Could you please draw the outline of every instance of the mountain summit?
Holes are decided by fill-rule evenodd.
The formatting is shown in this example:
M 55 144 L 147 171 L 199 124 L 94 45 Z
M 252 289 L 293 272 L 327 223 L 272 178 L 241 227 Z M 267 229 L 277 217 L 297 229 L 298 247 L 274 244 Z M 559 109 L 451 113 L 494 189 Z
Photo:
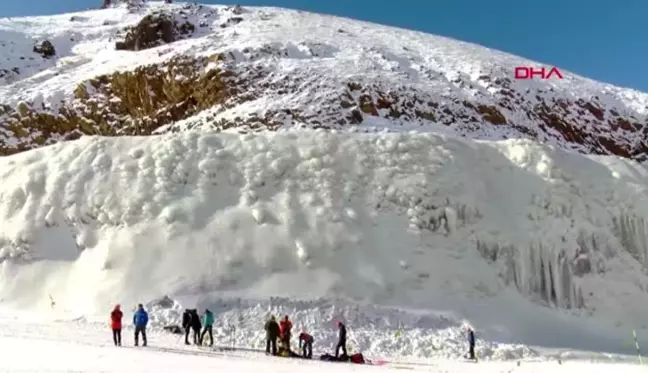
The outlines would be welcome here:
M 563 78 L 516 80 L 516 66 L 553 67 L 479 46 L 433 35 L 347 19 L 284 9 L 145 2 L 134 4 L 120 4 L 104 9 L 56 16 L 0 19 L 0 45 L 4 53 L 0 65 L 0 153 L 5 155 L 87 135 L 145 135 L 184 130 L 249 131 L 303 127 L 362 131 L 389 130 L 411 130 L 449 133 L 477 139 L 528 138 L 585 153 L 612 154 L 644 161 L 648 155 L 648 94 L 593 81 L 560 69 Z

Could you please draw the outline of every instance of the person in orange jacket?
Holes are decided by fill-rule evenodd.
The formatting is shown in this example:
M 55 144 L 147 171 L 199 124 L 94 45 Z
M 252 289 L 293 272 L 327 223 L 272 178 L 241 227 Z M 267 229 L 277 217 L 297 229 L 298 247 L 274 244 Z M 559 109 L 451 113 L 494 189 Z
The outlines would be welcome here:
M 280 339 L 287 350 L 290 351 L 290 343 L 292 324 L 290 320 L 289 319 L 288 315 L 285 315 L 285 319 L 280 322 Z
M 121 337 L 122 321 L 123 313 L 121 312 L 119 303 L 114 308 L 110 315 L 111 319 L 111 327 L 113 334 L 113 339 L 115 346 L 121 346 Z

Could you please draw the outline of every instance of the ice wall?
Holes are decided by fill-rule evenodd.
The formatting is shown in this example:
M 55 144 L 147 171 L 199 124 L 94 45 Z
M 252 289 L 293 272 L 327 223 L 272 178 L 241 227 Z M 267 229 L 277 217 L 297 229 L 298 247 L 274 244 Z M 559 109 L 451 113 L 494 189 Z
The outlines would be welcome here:
M 88 313 L 97 312 L 117 301 L 134 303 L 163 295 L 236 293 L 240 298 L 273 296 L 326 298 L 333 295 L 375 303 L 454 308 L 454 299 L 470 300 L 508 296 L 511 290 L 540 303 L 623 321 L 644 322 L 639 310 L 648 308 L 646 265 L 647 174 L 645 167 L 624 160 L 609 158 L 589 158 L 522 141 L 472 142 L 429 134 L 398 134 L 364 135 L 317 131 L 278 134 L 240 135 L 184 133 L 146 138 L 88 138 L 0 159 L 0 263 L 0 297 L 23 307 L 49 307 L 51 295 L 59 303 Z M 503 301 L 496 312 L 504 312 L 522 297 Z

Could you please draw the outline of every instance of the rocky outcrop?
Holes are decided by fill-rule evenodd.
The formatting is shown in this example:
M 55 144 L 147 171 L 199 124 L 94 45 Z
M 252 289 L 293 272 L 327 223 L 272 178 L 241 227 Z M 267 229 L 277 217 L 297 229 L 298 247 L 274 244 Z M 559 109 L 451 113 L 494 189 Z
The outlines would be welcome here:
M 543 97 L 541 91 L 535 102 L 529 102 L 516 90 L 507 87 L 511 81 L 501 80 L 496 83 L 502 91 L 494 97 L 479 97 L 469 100 L 451 100 L 405 86 L 385 87 L 378 83 L 367 84 L 351 81 L 344 85 L 338 96 L 319 98 L 312 107 L 289 107 L 225 119 L 218 119 L 219 113 L 241 103 L 263 97 L 273 97 L 300 92 L 307 88 L 300 80 L 268 81 L 271 71 L 262 68 L 235 70 L 211 70 L 200 73 L 210 61 L 227 64 L 237 60 L 232 53 L 204 58 L 178 57 L 159 65 L 142 66 L 134 70 L 101 76 L 78 84 L 73 102 L 66 102 L 58 112 L 39 111 L 29 103 L 23 103 L 15 108 L 4 106 L 0 109 L 0 127 L 17 139 L 0 144 L 0 154 L 9 154 L 63 140 L 76 138 L 82 134 L 121 135 L 146 135 L 166 131 L 180 131 L 190 129 L 222 130 L 236 128 L 242 132 L 279 128 L 286 123 L 299 123 L 313 128 L 340 129 L 353 125 L 362 125 L 370 116 L 390 119 L 395 125 L 428 124 L 443 124 L 462 133 L 485 130 L 489 125 L 507 129 L 518 136 L 548 141 L 555 137 L 557 141 L 581 145 L 584 151 L 597 154 L 611 154 L 642 160 L 648 155 L 648 126 L 635 118 L 624 116 L 612 108 L 607 108 L 595 99 L 571 101 Z M 180 124 L 175 123 L 207 109 L 210 113 Z M 629 141 L 627 134 L 636 134 L 644 140 L 637 142 Z
M 195 26 L 191 23 L 187 21 L 178 22 L 171 13 L 161 12 L 146 15 L 136 26 L 124 30 L 124 35 L 123 40 L 115 42 L 115 49 L 120 50 L 138 51 L 151 48 L 170 43 L 182 38 L 189 36 L 195 32 Z
M 56 52 L 54 47 L 52 43 L 48 40 L 44 40 L 34 45 L 33 50 L 33 52 L 38 54 L 42 56 L 44 58 L 50 58 L 55 56 Z
M 10 69 L 0 69 L 0 78 L 3 78 L 9 80 L 10 77 L 20 74 L 20 70 L 18 67 L 14 67 Z
M 207 108 L 225 104 L 236 92 L 236 87 L 244 86 L 242 82 L 237 82 L 232 74 L 218 69 L 205 69 L 208 64 L 219 59 L 219 55 L 201 58 L 175 58 L 161 65 L 142 66 L 132 71 L 103 75 L 79 84 L 75 92 L 75 100 L 65 103 L 56 113 L 36 109 L 32 103 L 21 103 L 15 109 L 5 105 L 0 106 L 0 131 L 11 133 L 15 140 L 11 143 L 0 144 L 0 154 L 6 155 L 61 141 L 75 139 L 82 135 L 147 135 L 164 125 L 187 118 Z M 181 75 L 185 79 L 176 79 Z
M 648 118 L 638 110 L 605 93 L 603 99 L 571 91 L 554 92 L 551 85 L 540 85 L 532 90 L 525 85 L 502 75 L 471 76 L 459 73 L 449 78 L 424 65 L 408 73 L 409 63 L 376 47 L 365 47 L 367 55 L 401 75 L 418 74 L 416 79 L 365 79 L 362 74 L 329 76 L 310 66 L 327 65 L 343 47 L 321 40 L 306 40 L 298 43 L 285 40 L 244 46 L 230 45 L 230 51 L 209 57 L 178 56 L 172 47 L 161 49 L 158 55 L 166 61 L 98 77 L 79 83 L 73 99 L 69 97 L 54 109 L 31 102 L 0 106 L 0 154 L 9 154 L 88 134 L 115 135 L 148 134 L 195 129 L 219 130 L 232 129 L 245 132 L 291 126 L 342 130 L 353 125 L 363 131 L 381 118 L 388 121 L 390 127 L 420 127 L 424 129 L 442 125 L 463 136 L 488 139 L 529 138 L 588 153 L 617 155 L 640 160 L 648 159 Z M 210 50 L 214 36 L 222 32 L 217 49 L 227 50 L 222 34 L 236 40 L 238 28 L 245 30 L 247 22 L 275 22 L 263 11 L 258 18 L 246 18 L 250 10 L 236 6 L 216 9 L 208 6 L 188 4 L 180 6 L 155 6 L 155 11 L 143 17 L 138 25 L 118 31 L 116 49 L 138 51 L 170 43 L 192 36 L 205 36 L 198 52 Z M 0 72 L 0 78 L 11 84 L 22 71 L 7 65 Z M 264 104 L 240 109 L 235 105 L 256 100 Z M 47 42 L 38 45 L 38 52 L 49 55 Z M 290 70 L 276 68 L 288 59 Z M 207 63 L 218 67 L 203 71 Z M 335 27 L 333 33 L 347 32 Z M 218 26 L 235 28 L 221 31 Z
M 225 9 L 235 15 L 240 15 L 244 13 L 245 12 L 244 8 L 241 7 L 241 5 L 237 4 L 236 5 L 228 7 Z

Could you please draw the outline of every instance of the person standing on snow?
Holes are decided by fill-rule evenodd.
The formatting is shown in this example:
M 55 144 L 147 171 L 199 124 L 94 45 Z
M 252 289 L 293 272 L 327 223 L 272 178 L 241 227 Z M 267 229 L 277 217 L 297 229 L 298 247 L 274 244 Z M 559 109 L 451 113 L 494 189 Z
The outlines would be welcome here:
M 191 314 L 189 309 L 185 309 L 182 316 L 182 328 L 184 329 L 185 333 L 185 343 L 186 345 L 190 345 L 190 343 L 188 339 L 191 328 Z
M 467 332 L 469 347 L 469 351 L 468 356 L 469 354 L 469 359 L 475 360 L 475 341 L 474 330 L 469 325 L 467 328 Z
M 272 347 L 272 355 L 275 356 L 277 355 L 277 346 L 276 341 L 280 334 L 280 328 L 274 316 L 271 316 L 269 320 L 266 323 L 264 328 L 266 332 L 266 353 L 270 354 Z
M 148 313 L 144 309 L 142 304 L 139 304 L 137 310 L 133 316 L 133 323 L 135 327 L 134 341 L 134 345 L 138 347 L 138 342 L 139 334 L 143 335 L 142 336 L 143 342 L 143 347 L 147 346 L 146 327 L 148 323 Z
M 203 340 L 206 333 L 209 333 L 210 341 L 210 347 L 212 347 L 214 342 L 213 335 L 213 329 L 212 331 L 214 320 L 214 316 L 212 312 L 206 308 L 203 323 L 204 324 L 204 328 L 200 336 L 200 345 L 204 344 L 203 343 Z
M 285 349 L 289 351 L 290 351 L 290 344 L 291 334 L 292 324 L 290 320 L 288 314 L 287 316 L 286 314 L 284 319 L 280 324 L 280 332 L 281 340 Z
M 337 358 L 339 355 L 339 349 L 342 348 L 343 356 L 348 356 L 346 346 L 347 333 L 346 326 L 340 321 L 339 323 L 338 321 L 339 336 L 335 351 L 335 357 Z
M 312 359 L 312 347 L 314 340 L 313 336 L 312 336 L 304 331 L 302 331 L 299 336 L 299 348 L 302 349 L 302 354 L 304 358 Z M 303 342 L 303 347 L 302 345 Z
M 114 308 L 110 315 L 111 319 L 111 326 L 113 337 L 113 339 L 115 346 L 121 346 L 121 338 L 122 320 L 123 314 L 120 309 L 120 305 L 118 303 Z
M 195 345 L 199 345 L 200 343 L 200 334 L 202 327 L 202 326 L 199 314 L 198 315 L 197 309 L 192 309 L 191 312 L 191 327 L 193 331 L 193 340 Z

